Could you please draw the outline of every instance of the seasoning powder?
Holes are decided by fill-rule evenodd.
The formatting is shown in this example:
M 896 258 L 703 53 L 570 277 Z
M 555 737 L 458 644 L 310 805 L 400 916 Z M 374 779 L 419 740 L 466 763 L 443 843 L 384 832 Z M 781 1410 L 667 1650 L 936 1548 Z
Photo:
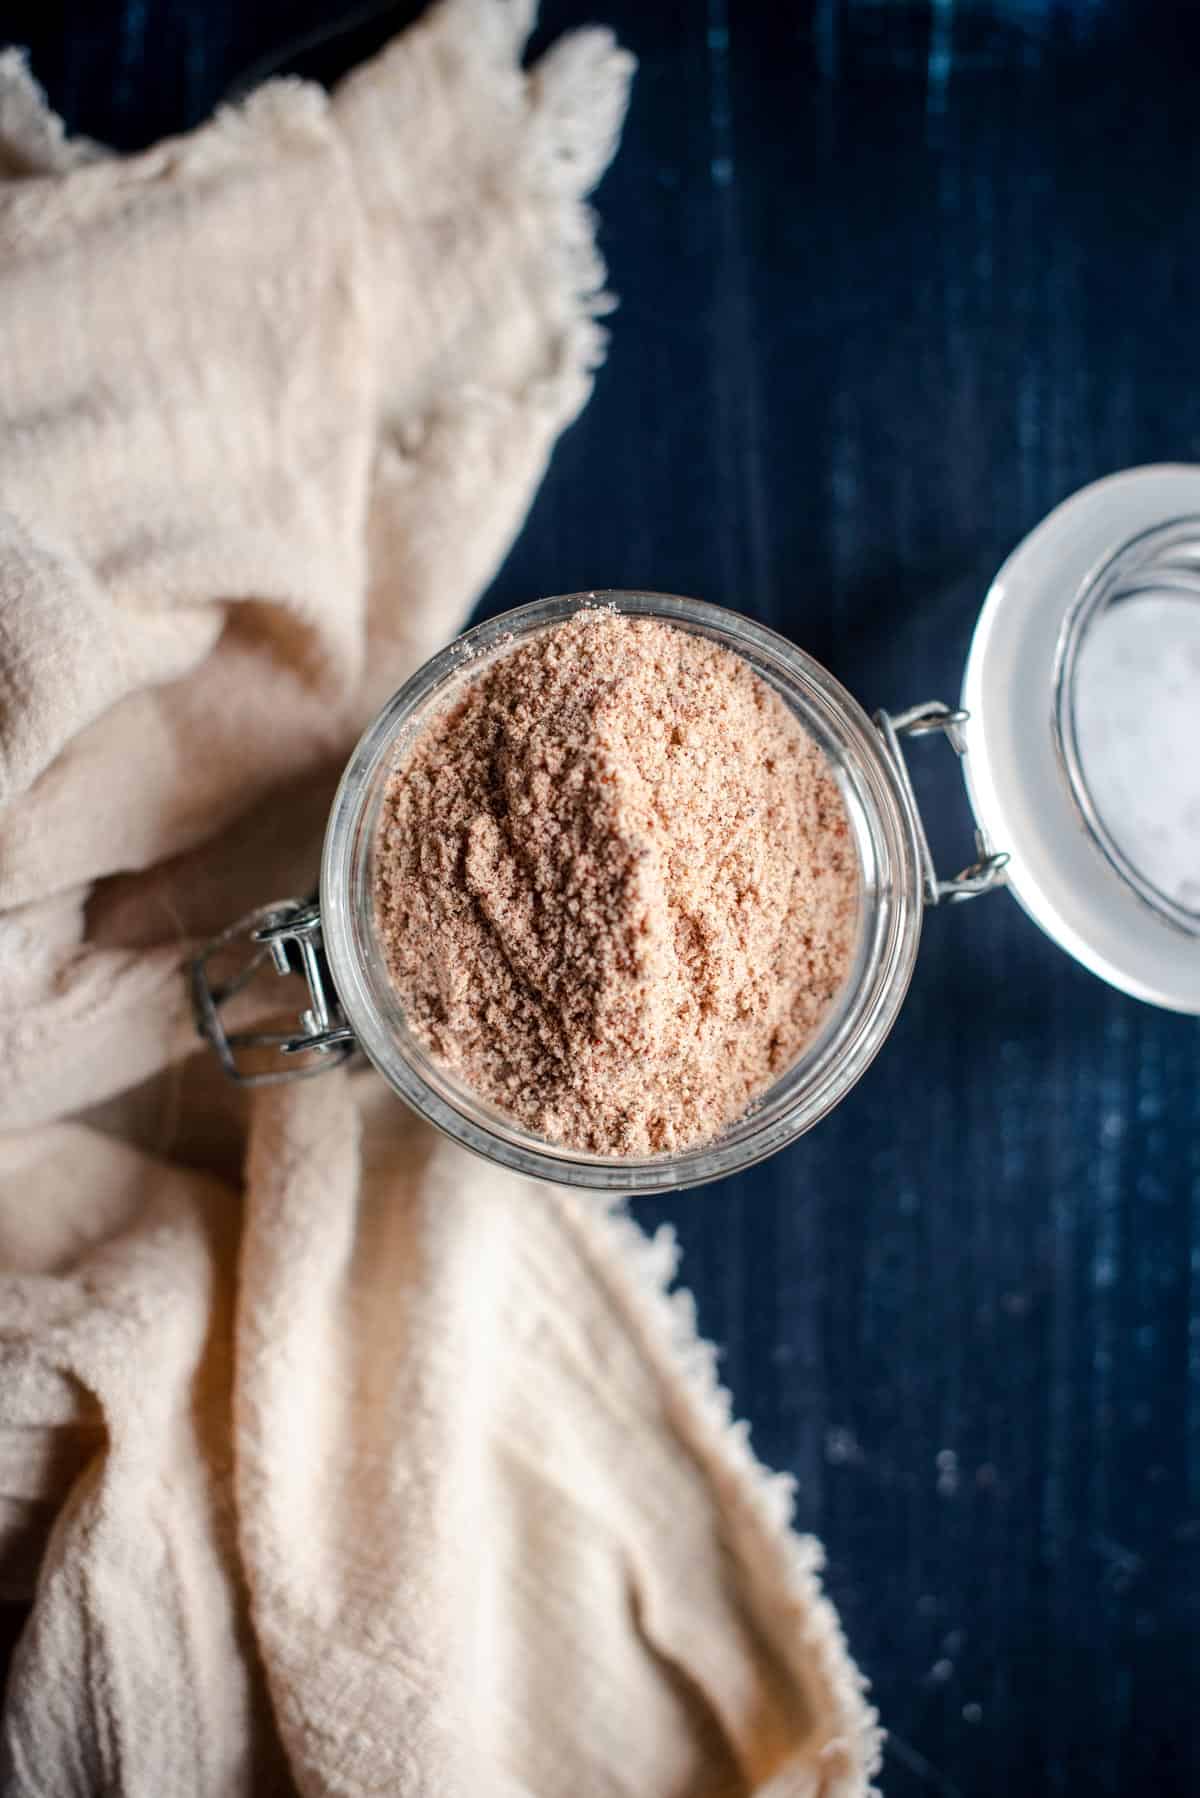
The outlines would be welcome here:
M 389 778 L 376 847 L 375 901 L 388 967 L 411 1027 L 433 1055 L 478 1093 L 538 1135 L 565 1146 L 622 1157 L 676 1150 L 711 1140 L 784 1071 L 813 1033 L 849 971 L 857 917 L 857 859 L 839 791 L 823 753 L 776 694 L 733 652 L 659 621 L 591 608 L 498 655 L 415 740 Z

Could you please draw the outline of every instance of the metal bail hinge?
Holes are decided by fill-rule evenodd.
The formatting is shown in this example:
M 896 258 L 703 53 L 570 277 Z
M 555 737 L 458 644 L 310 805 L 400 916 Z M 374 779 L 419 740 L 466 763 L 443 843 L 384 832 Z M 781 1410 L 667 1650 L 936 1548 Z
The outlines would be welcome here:
M 967 753 L 962 728 L 970 714 L 933 700 L 894 714 L 881 709 L 874 716 L 904 790 L 922 860 L 925 902 L 933 906 L 943 901 L 958 902 L 986 892 L 1004 883 L 1004 871 L 1010 859 L 1008 852 L 992 850 L 977 827 L 975 834 L 979 858 L 950 879 L 941 879 L 937 874 L 902 745 L 902 740 L 941 732 L 960 759 Z
M 212 1047 L 229 1079 L 247 1086 L 274 1084 L 319 1073 L 356 1053 L 356 1043 L 336 995 L 323 946 L 319 908 L 315 900 L 289 900 L 256 909 L 213 939 L 190 963 L 192 1007 L 198 1032 Z M 299 1014 L 298 1029 L 228 1031 L 221 1010 L 248 987 L 269 962 L 278 976 L 298 976 L 306 984 L 310 1005 Z M 250 952 L 224 979 L 213 978 L 214 959 L 243 942 L 251 944 Z M 271 1065 L 285 1057 L 303 1057 L 289 1065 Z

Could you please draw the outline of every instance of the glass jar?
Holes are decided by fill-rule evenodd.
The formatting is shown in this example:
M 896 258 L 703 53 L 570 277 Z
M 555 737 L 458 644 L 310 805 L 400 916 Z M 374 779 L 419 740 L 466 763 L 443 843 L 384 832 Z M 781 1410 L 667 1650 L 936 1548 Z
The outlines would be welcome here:
M 644 1193 L 699 1184 L 740 1170 L 781 1148 L 818 1122 L 856 1083 L 889 1032 L 908 988 L 926 905 L 970 897 L 1006 882 L 1043 928 L 1102 976 L 1159 1003 L 1200 1011 L 1200 957 L 1184 899 L 1161 905 L 1113 831 L 1091 776 L 1076 699 L 1088 632 L 1114 606 L 1165 594 L 1200 611 L 1200 469 L 1130 470 L 1073 497 L 1014 552 L 989 593 L 972 646 L 960 709 L 934 702 L 871 718 L 830 674 L 791 643 L 745 617 L 690 599 L 645 592 L 591 593 L 538 601 L 476 627 L 430 660 L 405 684 L 370 725 L 345 769 L 328 821 L 318 899 L 269 906 L 233 927 L 192 964 L 197 1023 L 232 1077 L 251 1084 L 314 1072 L 361 1050 L 412 1109 L 472 1150 L 529 1175 L 603 1191 Z M 839 783 L 857 852 L 860 896 L 856 946 L 850 972 L 816 1035 L 778 1081 L 711 1144 L 649 1157 L 616 1159 L 565 1148 L 529 1133 L 441 1067 L 412 1033 L 387 973 L 371 895 L 376 833 L 385 784 L 399 756 L 459 688 L 520 641 L 595 603 L 667 622 L 738 653 L 777 692 L 821 746 Z M 979 860 L 951 880 L 937 876 L 907 771 L 904 740 L 939 732 L 963 759 L 978 828 Z M 268 956 L 279 973 L 301 974 L 311 999 L 296 1032 L 232 1034 L 222 1010 Z M 212 978 L 212 957 L 246 936 L 254 943 L 250 963 L 220 986 Z M 243 1057 L 265 1051 L 291 1062 L 250 1070 Z M 1200 706 L 1196 707 L 1197 765 L 1200 769 Z M 1194 689 L 1200 697 L 1200 646 Z
M 1200 1013 L 1200 467 L 1156 464 L 1106 477 L 1065 500 L 1019 545 L 995 577 L 974 631 L 962 690 L 964 771 L 972 808 L 984 839 L 1010 852 L 1005 884 L 1037 924 L 1066 952 L 1109 983 L 1158 1007 Z M 1163 833 L 1172 838 L 1178 878 L 1168 892 L 1161 857 Z M 1138 816 L 1154 830 L 1136 829 Z

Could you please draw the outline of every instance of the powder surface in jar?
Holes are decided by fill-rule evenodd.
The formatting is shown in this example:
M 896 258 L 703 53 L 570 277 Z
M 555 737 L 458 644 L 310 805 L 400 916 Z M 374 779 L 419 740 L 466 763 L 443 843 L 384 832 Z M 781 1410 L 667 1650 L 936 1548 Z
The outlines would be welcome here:
M 662 621 L 588 608 L 491 660 L 410 746 L 388 779 L 376 845 L 374 902 L 389 969 L 410 1025 L 430 1051 L 465 1083 L 532 1131 L 563 1146 L 634 1157 L 693 1146 L 715 1137 L 784 1071 L 813 1033 L 848 972 L 857 928 L 857 858 L 840 794 L 824 754 L 783 702 L 738 655 Z

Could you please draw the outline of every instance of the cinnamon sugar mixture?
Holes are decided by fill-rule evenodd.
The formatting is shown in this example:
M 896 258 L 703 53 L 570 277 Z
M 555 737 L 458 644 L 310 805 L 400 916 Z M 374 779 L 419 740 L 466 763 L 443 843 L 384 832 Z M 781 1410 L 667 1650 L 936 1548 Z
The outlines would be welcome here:
M 840 794 L 822 752 L 775 693 L 736 654 L 661 621 L 587 609 L 498 656 L 418 738 L 389 779 L 377 843 L 375 897 L 389 970 L 416 1035 L 469 1086 L 533 1131 L 562 1145 L 625 1157 L 678 1149 L 712 1139 L 778 1077 L 808 1040 L 847 973 L 855 937 L 858 864 Z

